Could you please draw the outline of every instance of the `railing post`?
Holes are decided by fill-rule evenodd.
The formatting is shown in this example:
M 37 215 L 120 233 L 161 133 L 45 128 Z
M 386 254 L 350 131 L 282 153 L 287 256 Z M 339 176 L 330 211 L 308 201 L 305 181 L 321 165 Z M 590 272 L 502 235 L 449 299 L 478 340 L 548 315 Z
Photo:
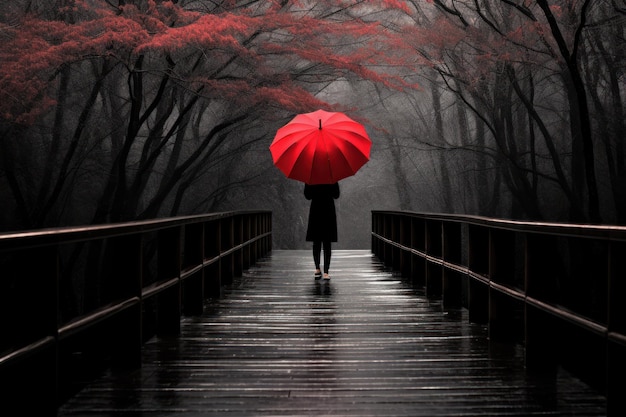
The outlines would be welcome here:
M 252 214 L 247 214 L 242 217 L 243 224 L 242 226 L 243 242 L 247 242 L 253 237 L 251 233 L 251 226 L 253 219 Z M 242 252 L 243 252 L 242 267 L 244 271 L 250 268 L 251 262 L 251 245 L 246 244 Z
M 379 233 L 378 230 L 377 223 L 378 217 L 378 213 L 377 213 L 373 211 L 371 213 L 371 227 L 372 233 L 370 238 L 371 242 L 371 251 L 375 256 L 379 256 L 378 245 L 379 240 L 376 235 Z
M 377 236 L 372 236 L 372 248 L 373 252 L 381 261 L 385 262 L 385 245 L 384 241 L 380 237 L 385 237 L 385 217 L 384 213 L 378 212 L 373 213 L 372 220 L 372 226 Z
M 205 241 L 204 236 L 204 223 L 193 223 L 185 226 L 183 258 L 183 263 L 182 267 L 183 271 L 190 270 L 195 271 L 183 282 L 182 293 L 182 309 L 184 315 L 198 315 L 203 312 L 204 298 L 204 278 L 205 268 L 203 268 L 203 263 L 204 245 Z
M 233 239 L 232 246 L 235 247 L 239 246 L 243 241 L 243 227 L 244 215 L 237 215 L 232 218 L 233 224 Z M 238 277 L 242 276 L 243 272 L 243 248 L 237 248 L 233 253 L 233 276 Z
M 442 296 L 442 281 L 443 273 L 441 264 L 431 262 L 427 262 L 426 267 L 425 288 L 427 297 L 433 299 L 440 299 Z M 427 255 L 440 259 L 442 258 L 442 223 L 439 221 L 432 221 L 426 221 L 425 227 L 426 229 L 426 251 Z
M 443 223 L 443 234 L 442 247 L 443 261 L 458 265 L 462 265 L 462 232 L 460 223 L 446 223 Z M 442 290 L 444 306 L 454 308 L 462 307 L 463 281 L 468 278 L 456 271 L 449 268 L 443 268 L 442 285 Z
M 168 289 L 159 293 L 157 301 L 157 331 L 159 335 L 175 335 L 180 333 L 181 299 L 180 270 L 181 272 L 181 229 L 177 227 L 162 230 L 157 233 L 158 244 L 157 273 L 158 281 L 160 282 L 172 279 L 178 279 L 177 283 Z
M 555 331 L 557 327 L 554 319 L 548 314 L 531 305 L 525 304 L 525 359 L 526 367 L 532 371 L 552 374 L 556 373 L 557 365 L 557 343 Z M 557 274 L 553 252 L 557 242 L 550 236 L 541 236 L 534 234 L 527 234 L 525 248 L 526 257 L 525 290 L 525 295 L 541 300 L 555 300 L 556 282 L 556 274 Z
M 204 224 L 204 252 L 204 258 L 208 265 L 205 269 L 204 277 L 205 298 L 217 298 L 221 297 L 221 291 L 222 283 L 220 271 L 220 263 L 219 258 L 221 250 L 221 220 L 210 220 Z
M 265 218 L 264 225 L 264 232 L 268 232 L 272 230 L 273 224 L 273 220 L 272 215 L 271 213 L 267 213 L 264 217 Z M 270 252 L 273 248 L 273 243 L 272 238 L 273 237 L 269 236 L 264 240 L 263 256 L 264 255 Z
M 260 227 L 261 219 L 259 214 L 255 214 L 251 217 L 249 225 L 250 236 L 258 239 L 250 246 L 249 259 L 249 266 L 255 263 L 259 258 L 262 251 L 262 246 L 263 242 L 257 238 L 262 234 L 262 228 Z
M 402 215 L 400 223 L 400 244 L 402 245 L 402 249 L 400 250 L 399 269 L 403 277 L 409 277 L 411 272 L 411 254 L 409 250 L 411 246 L 411 217 L 407 215 Z
M 411 248 L 421 253 L 426 253 L 426 230 L 425 221 L 423 218 L 413 217 L 411 226 L 412 230 L 411 235 Z M 412 281 L 415 286 L 422 287 L 426 286 L 426 262 L 423 256 L 413 253 L 411 265 L 412 270 L 411 275 Z
M 519 248 L 516 244 L 516 233 L 492 228 L 489 235 L 489 282 L 504 287 L 523 291 L 523 279 L 518 282 L 517 277 L 524 273 L 523 262 L 520 266 L 516 258 L 516 252 Z M 523 299 L 517 300 L 509 295 L 502 294 L 500 289 L 494 289 L 490 283 L 489 306 L 489 335 L 491 340 L 523 341 Z
M 607 360 L 606 366 L 607 372 L 607 415 L 612 416 L 626 416 L 626 399 L 624 395 L 626 391 L 626 336 L 626 303 L 624 299 L 626 292 L 626 242 L 612 242 L 609 248 L 609 263 L 608 308 L 607 319 L 608 323 Z
M 488 323 L 489 315 L 489 289 L 488 285 L 489 249 L 489 234 L 487 229 L 483 226 L 469 225 L 468 234 L 468 261 L 470 270 L 474 275 L 475 279 L 471 279 L 468 287 L 468 299 L 469 321 L 484 324 Z
M 232 283 L 234 272 L 234 257 L 232 252 L 234 236 L 234 222 L 231 216 L 220 220 L 220 234 L 221 238 L 220 257 L 220 277 L 222 284 L 228 284 Z
M 372 236 L 372 244 L 373 244 L 372 248 L 373 252 L 378 258 L 382 260 L 384 255 L 384 250 L 382 241 L 378 236 L 383 236 L 383 217 L 382 213 L 373 213 L 372 218 L 372 226 L 377 236 Z
M 393 239 L 393 217 L 385 213 L 383 220 L 383 237 L 389 239 Z M 384 242 L 383 256 L 382 259 L 386 267 L 387 266 L 391 266 L 393 263 L 393 245 L 386 242 Z
M 118 289 L 116 298 L 121 300 L 135 297 L 141 300 L 142 286 L 142 236 L 137 234 L 113 238 L 109 242 L 111 257 L 108 261 L 113 265 L 111 270 L 110 279 L 114 281 L 112 286 Z M 129 307 L 123 315 L 123 320 L 118 320 L 119 324 L 117 331 L 113 333 L 115 338 L 114 367 L 128 369 L 139 367 L 141 363 L 142 331 L 142 317 L 141 306 L 139 302 L 133 307 Z

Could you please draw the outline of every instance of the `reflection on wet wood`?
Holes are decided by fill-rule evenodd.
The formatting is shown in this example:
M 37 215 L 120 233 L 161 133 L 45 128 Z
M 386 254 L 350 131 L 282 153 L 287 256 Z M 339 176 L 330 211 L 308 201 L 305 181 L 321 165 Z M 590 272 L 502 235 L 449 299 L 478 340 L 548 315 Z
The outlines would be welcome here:
M 302 416 L 310 415 L 353 416 L 566 415 L 599 416 L 605 414 L 605 400 L 582 383 L 561 371 L 556 378 L 528 375 L 524 370 L 521 346 L 488 344 L 486 327 L 469 324 L 465 310 L 445 310 L 383 267 L 368 251 L 334 251 L 331 269 L 332 280 L 328 283 L 313 281 L 310 251 L 274 251 L 271 257 L 263 259 L 225 290 L 223 297 L 210 303 L 202 316 L 183 319 L 181 338 L 152 340 L 145 346 L 142 369 L 122 374 L 111 372 L 86 388 L 62 407 L 58 416 L 95 415 Z

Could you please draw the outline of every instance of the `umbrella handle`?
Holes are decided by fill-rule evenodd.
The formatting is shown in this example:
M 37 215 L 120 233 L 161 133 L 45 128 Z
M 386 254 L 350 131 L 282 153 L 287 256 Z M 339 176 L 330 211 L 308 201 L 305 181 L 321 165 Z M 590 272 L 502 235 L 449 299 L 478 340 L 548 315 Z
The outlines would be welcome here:
M 319 130 L 323 129 L 322 128 L 322 121 L 323 120 L 319 119 Z

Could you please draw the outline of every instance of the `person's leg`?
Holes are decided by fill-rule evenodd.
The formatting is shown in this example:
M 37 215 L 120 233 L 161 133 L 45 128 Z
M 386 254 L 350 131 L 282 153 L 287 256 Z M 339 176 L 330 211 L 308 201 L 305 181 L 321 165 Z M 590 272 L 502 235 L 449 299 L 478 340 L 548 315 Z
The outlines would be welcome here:
M 329 241 L 324 241 L 323 243 L 324 257 L 324 274 L 328 275 L 331 258 L 331 242 Z
M 315 274 L 317 279 L 319 273 L 320 274 L 321 274 L 320 265 L 321 256 L 322 242 L 320 241 L 314 241 L 313 244 L 313 257 L 316 270 Z

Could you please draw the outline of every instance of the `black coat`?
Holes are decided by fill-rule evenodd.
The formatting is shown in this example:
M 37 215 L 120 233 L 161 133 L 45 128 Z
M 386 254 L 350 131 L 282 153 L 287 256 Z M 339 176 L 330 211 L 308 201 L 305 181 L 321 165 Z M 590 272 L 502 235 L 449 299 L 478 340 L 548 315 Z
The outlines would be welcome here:
M 340 191 L 338 183 L 334 184 L 305 185 L 304 190 L 304 194 L 306 199 L 311 201 L 306 238 L 307 241 L 326 241 L 337 242 L 337 227 L 336 214 L 334 200 L 339 197 Z

